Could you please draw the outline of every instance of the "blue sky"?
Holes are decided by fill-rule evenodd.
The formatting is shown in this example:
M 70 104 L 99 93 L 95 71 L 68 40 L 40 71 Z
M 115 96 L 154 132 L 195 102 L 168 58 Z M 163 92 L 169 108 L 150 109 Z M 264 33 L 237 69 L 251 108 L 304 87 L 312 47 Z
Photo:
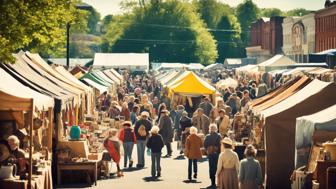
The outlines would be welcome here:
M 270 8 L 274 7 L 278 8 L 282 10 L 290 10 L 296 8 L 305 8 L 311 10 L 318 10 L 322 8 L 323 8 L 325 0 L 254 0 L 254 4 L 255 2 L 259 7 L 264 8 Z M 123 0 L 82 0 L 85 2 L 93 6 L 94 7 L 101 13 L 102 17 L 107 15 L 108 14 L 116 14 L 121 12 L 120 8 L 119 7 L 119 3 Z M 228 4 L 231 6 L 235 6 L 244 1 L 245 0 L 220 0 L 220 1 Z

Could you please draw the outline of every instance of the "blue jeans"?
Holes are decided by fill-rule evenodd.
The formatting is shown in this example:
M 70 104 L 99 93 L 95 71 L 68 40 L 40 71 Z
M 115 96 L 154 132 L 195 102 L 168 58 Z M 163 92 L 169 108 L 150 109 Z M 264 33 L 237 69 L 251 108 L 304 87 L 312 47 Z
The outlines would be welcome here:
M 188 159 L 188 178 L 191 179 L 192 171 L 192 167 L 194 170 L 194 174 L 197 174 L 197 159 Z
M 137 140 L 137 151 L 138 161 L 138 165 L 144 166 L 145 164 L 145 154 L 146 140 Z
M 126 165 L 128 160 L 132 160 L 132 153 L 134 145 L 134 142 L 125 142 L 124 144 L 123 142 L 124 152 L 124 165 Z
M 151 155 L 151 159 L 152 163 L 151 172 L 152 176 L 155 176 L 156 174 L 157 171 L 158 173 L 161 172 L 160 159 L 161 161 L 161 153 L 153 153 L 152 151 Z

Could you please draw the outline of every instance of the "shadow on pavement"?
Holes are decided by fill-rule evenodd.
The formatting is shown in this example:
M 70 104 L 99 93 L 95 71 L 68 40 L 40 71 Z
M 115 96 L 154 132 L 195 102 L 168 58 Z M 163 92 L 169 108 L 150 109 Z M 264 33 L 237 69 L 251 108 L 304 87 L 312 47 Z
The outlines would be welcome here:
M 207 161 L 208 159 L 205 157 L 204 157 L 197 162 L 201 162 L 200 163 Z
M 164 180 L 157 178 L 159 177 L 153 177 L 149 176 L 151 177 L 145 177 L 142 179 L 146 182 L 157 182 L 162 181 Z
M 175 156 L 174 160 L 184 160 L 186 158 L 182 155 L 180 155 L 176 157 Z
M 216 186 L 209 186 L 205 188 L 199 188 L 202 189 L 216 189 Z
M 189 184 L 190 183 L 194 183 L 192 184 L 197 183 L 198 184 L 199 183 L 203 183 L 201 181 L 195 180 L 185 180 L 182 182 Z
M 125 168 L 124 167 L 123 172 L 129 172 L 138 171 L 144 169 L 146 169 L 146 167 L 142 168 L 133 167 L 129 168 Z

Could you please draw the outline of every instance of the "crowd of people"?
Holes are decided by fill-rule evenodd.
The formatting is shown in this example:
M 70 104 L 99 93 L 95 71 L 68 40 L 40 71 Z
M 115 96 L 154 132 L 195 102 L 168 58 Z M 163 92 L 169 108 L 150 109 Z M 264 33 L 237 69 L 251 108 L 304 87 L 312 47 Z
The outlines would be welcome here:
M 132 152 L 135 144 L 137 149 L 137 162 L 136 167 L 140 169 L 145 167 L 145 153 L 150 154 L 152 163 L 151 172 L 152 177 L 161 177 L 161 157 L 170 158 L 173 152 L 172 145 L 173 140 L 177 142 L 177 149 L 180 155 L 184 155 L 188 160 L 188 180 L 197 179 L 198 168 L 197 164 L 203 155 L 207 155 L 209 166 L 209 175 L 212 186 L 216 186 L 216 178 L 217 180 L 217 187 L 223 189 L 232 189 L 239 188 L 259 188 L 262 184 L 263 179 L 259 162 L 255 159 L 256 155 L 256 150 L 251 144 L 246 148 L 245 153 L 246 158 L 239 162 L 238 155 L 233 150 L 234 144 L 234 140 L 229 133 L 232 132 L 231 123 L 231 118 L 248 104 L 248 102 L 256 97 L 256 84 L 252 82 L 246 85 L 240 84 L 236 89 L 228 88 L 224 90 L 221 98 L 216 101 L 214 105 L 208 96 L 202 97 L 202 101 L 198 106 L 195 112 L 187 112 L 184 105 L 171 105 L 168 98 L 162 92 L 160 86 L 150 75 L 132 76 L 126 73 L 124 76 L 127 83 L 117 89 L 117 95 L 103 93 L 99 98 L 97 102 L 97 106 L 101 111 L 105 111 L 111 119 L 122 120 L 122 126 L 119 130 L 112 129 L 109 136 L 105 139 L 104 145 L 108 151 L 113 161 L 117 164 L 118 176 L 124 176 L 120 167 L 120 148 L 123 147 L 124 151 L 124 168 L 129 168 L 133 166 L 133 161 Z M 165 146 L 167 154 L 163 156 L 162 151 Z

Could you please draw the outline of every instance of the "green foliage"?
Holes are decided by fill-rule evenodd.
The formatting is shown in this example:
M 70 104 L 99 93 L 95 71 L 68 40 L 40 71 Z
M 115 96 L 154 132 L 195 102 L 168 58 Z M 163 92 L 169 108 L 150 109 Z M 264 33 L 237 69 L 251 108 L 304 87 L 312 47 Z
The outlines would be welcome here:
M 311 11 L 301 8 L 297 9 L 295 9 L 291 10 L 286 13 L 286 16 L 303 16 L 307 14 L 311 13 Z
M 268 17 L 279 16 L 283 16 L 286 14 L 279 9 L 277 8 L 264 8 L 266 9 L 261 9 L 261 17 Z
M 49 52 L 61 48 L 60 44 L 65 40 L 65 33 L 66 23 L 74 20 L 74 3 L 69 4 L 67 0 L 38 0 L 40 1 L 32 0 L 28 0 L 24 1 L 20 0 L 2 0 L 0 8 L 0 62 L 14 62 L 11 54 L 21 49 L 25 49 L 40 52 L 40 50 L 48 51 Z
M 216 62 L 224 62 L 225 58 L 234 57 L 240 57 L 244 56 L 241 45 L 240 35 L 241 31 L 240 25 L 237 20 L 236 16 L 234 14 L 234 10 L 229 6 L 225 4 L 219 2 L 215 0 L 199 0 L 192 3 L 196 5 L 198 13 L 200 14 L 202 18 L 211 30 L 210 29 L 211 33 L 217 41 L 218 58 L 217 58 Z
M 242 32 L 241 36 L 242 40 L 242 41 L 245 45 L 248 44 L 249 38 L 249 28 L 252 22 L 256 21 L 258 19 L 260 12 L 260 11 L 256 4 L 254 4 L 252 0 L 245 0 L 244 3 L 238 5 L 236 10 L 236 14 L 239 22 L 241 26 Z
M 100 20 L 100 13 L 97 12 L 96 9 L 93 8 L 88 11 L 88 17 L 87 21 L 88 27 L 87 25 L 90 34 L 98 33 L 96 31 L 97 24 Z
M 112 17 L 112 23 L 107 27 L 106 33 L 103 37 L 102 50 L 105 52 L 150 52 L 150 61 L 167 62 L 200 62 L 204 64 L 214 63 L 217 57 L 216 44 L 214 39 L 205 27 L 205 25 L 196 13 L 195 8 L 189 3 L 176 0 L 169 0 L 164 2 L 156 1 L 148 2 L 146 1 L 140 2 L 142 7 L 136 6 L 131 13 Z

